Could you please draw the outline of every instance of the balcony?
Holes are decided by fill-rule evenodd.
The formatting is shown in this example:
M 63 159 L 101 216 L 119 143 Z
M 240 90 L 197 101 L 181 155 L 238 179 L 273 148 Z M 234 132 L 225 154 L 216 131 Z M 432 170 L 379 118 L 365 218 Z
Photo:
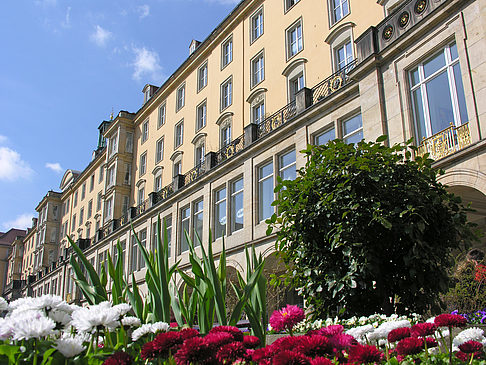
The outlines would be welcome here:
M 416 153 L 418 156 L 422 156 L 428 153 L 430 158 L 437 160 L 453 154 L 463 149 L 471 144 L 471 138 L 470 134 L 469 123 L 466 123 L 458 127 L 452 125 L 448 128 L 430 137 L 423 140 Z

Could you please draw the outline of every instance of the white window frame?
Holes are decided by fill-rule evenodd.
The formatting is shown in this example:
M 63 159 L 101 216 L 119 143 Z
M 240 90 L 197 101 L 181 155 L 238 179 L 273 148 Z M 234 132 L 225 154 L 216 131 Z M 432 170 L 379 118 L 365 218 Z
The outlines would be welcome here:
M 228 210 L 227 199 L 227 194 L 228 190 L 225 184 L 214 191 L 214 240 L 222 237 L 227 235 L 228 223 L 228 215 L 227 208 Z M 216 223 L 219 222 L 222 218 L 226 219 L 225 220 L 224 224 L 220 223 L 219 224 L 224 227 L 222 231 L 218 229 Z M 219 217 L 219 207 L 224 204 L 224 209 L 223 211 L 224 217 Z M 218 199 L 218 194 L 224 191 L 224 192 Z
M 157 140 L 156 144 L 156 148 L 155 159 L 156 164 L 162 161 L 163 161 L 164 147 L 164 136 L 161 137 L 161 138 Z
M 362 117 L 361 113 L 357 113 L 340 121 L 342 139 L 345 143 L 349 143 L 348 139 L 359 133 L 363 134 L 363 128 Z M 361 127 L 358 128 L 353 130 L 346 134 L 345 135 L 344 127 L 345 123 L 350 121 L 359 116 L 361 119 Z
M 198 92 L 205 88 L 207 86 L 208 80 L 208 62 L 206 61 L 203 65 L 198 68 L 197 77 L 197 90 Z
M 178 248 L 178 253 L 179 255 L 189 250 L 189 247 L 186 249 L 182 247 L 183 243 L 188 246 L 188 242 L 186 240 L 184 231 L 188 231 L 187 232 L 190 237 L 191 225 L 190 221 L 191 219 L 191 205 L 187 204 L 180 209 L 180 223 L 179 236 L 180 238 Z M 187 230 L 185 226 L 185 225 L 187 224 Z M 186 214 L 188 215 L 183 215 Z
M 232 95 L 233 90 L 232 85 L 232 76 L 231 76 L 223 82 L 220 87 L 220 93 L 221 105 L 220 110 L 222 111 L 226 109 L 232 105 L 233 96 Z
M 233 58 L 233 40 L 232 35 L 226 39 L 221 45 L 221 69 L 223 69 L 232 62 Z
M 140 160 L 139 158 L 140 164 L 139 163 L 140 168 L 139 171 L 139 175 L 140 177 L 144 175 L 146 175 L 145 174 L 147 170 L 147 150 L 140 155 Z
M 328 0 L 329 11 L 330 17 L 331 26 L 335 25 L 337 23 L 350 14 L 351 11 L 350 6 L 350 1 L 348 0 Z M 347 12 L 345 13 L 343 12 L 344 4 L 348 5 L 347 6 Z M 339 11 L 339 17 L 337 12 L 337 11 Z
M 199 246 L 200 241 L 199 240 L 203 241 L 204 225 L 204 202 L 203 198 L 195 200 L 192 204 L 192 237 L 194 246 Z M 197 223 L 199 216 L 201 221 L 201 230 L 202 231 L 198 232 Z M 198 240 L 197 235 L 199 238 Z
M 291 149 L 286 151 L 278 155 L 278 173 L 281 178 L 284 179 L 284 176 L 287 171 L 292 170 L 294 174 L 294 180 L 296 176 L 296 153 L 295 148 Z M 293 158 L 294 158 L 293 162 L 290 163 L 286 165 L 283 165 L 283 157 L 289 155 L 287 154 L 293 153 Z
M 204 161 L 205 159 L 205 141 L 203 141 L 195 145 L 194 155 L 195 159 L 195 166 L 201 165 Z
M 230 202 L 229 206 L 230 214 L 229 213 L 230 221 L 230 234 L 241 230 L 244 228 L 244 179 L 242 175 L 230 182 Z M 238 214 L 240 212 L 236 210 L 236 200 L 241 194 L 243 202 L 241 209 L 243 212 L 243 217 L 242 215 L 243 222 L 242 227 L 237 229 L 235 227 L 236 221 L 236 217 Z M 241 188 L 236 190 L 235 185 L 241 180 Z
M 337 46 L 333 49 L 335 62 L 334 63 L 335 71 L 346 69 L 350 63 L 354 60 L 354 49 L 352 40 L 349 38 Z M 340 61 L 339 52 L 342 48 L 344 55 L 344 60 Z
M 262 101 L 252 107 L 252 122 L 256 124 L 260 124 L 265 118 L 265 100 L 262 100 Z
M 158 123 L 157 127 L 159 128 L 163 125 L 165 124 L 166 118 L 166 102 L 164 102 L 159 106 L 158 111 Z
M 264 56 L 264 52 L 263 50 L 257 54 L 251 61 L 251 87 L 254 87 L 259 84 L 265 80 L 265 67 Z
M 299 2 L 301 1 L 299 0 L 284 0 L 285 12 L 289 11 L 292 8 Z
M 141 137 L 141 144 L 142 144 L 148 140 L 149 132 L 149 119 L 148 119 L 142 124 Z
M 177 123 L 174 128 L 174 147 L 177 148 L 183 144 L 184 128 L 184 121 L 183 119 Z
M 125 151 L 128 153 L 132 153 L 133 151 L 133 132 L 127 132 L 126 135 Z
M 196 109 L 196 132 L 200 130 L 206 126 L 207 118 L 207 100 L 205 100 L 199 104 Z
M 185 104 L 185 83 L 184 83 L 178 87 L 176 93 L 176 112 L 177 112 L 183 108 Z
M 303 26 L 302 18 L 300 18 L 292 24 L 286 31 L 286 48 L 287 60 L 291 59 L 298 54 L 304 49 L 304 45 Z M 294 43 L 296 46 L 296 50 L 294 51 L 293 47 Z M 293 35 L 295 32 L 295 40 L 293 40 Z M 299 27 L 300 29 L 300 37 L 299 34 Z
M 250 20 L 250 43 L 254 42 L 264 34 L 264 17 L 263 6 L 256 11 L 251 15 Z
M 159 191 L 162 189 L 162 171 L 161 169 L 155 173 L 154 178 L 154 191 L 158 192 Z
M 274 167 L 275 165 L 273 159 L 265 162 L 257 166 L 257 177 L 258 199 L 258 206 L 257 223 L 264 222 L 268 217 L 263 216 L 263 184 L 268 180 L 270 180 L 272 185 L 272 203 L 275 199 L 275 196 L 273 192 L 273 189 L 275 185 L 274 178 Z M 262 176 L 262 169 L 271 164 L 271 173 L 264 176 Z M 276 210 L 272 207 L 273 212 Z

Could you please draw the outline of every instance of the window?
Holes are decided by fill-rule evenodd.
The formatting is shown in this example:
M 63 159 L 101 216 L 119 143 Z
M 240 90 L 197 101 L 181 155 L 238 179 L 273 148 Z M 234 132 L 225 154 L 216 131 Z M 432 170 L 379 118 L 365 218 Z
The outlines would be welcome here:
M 168 250 L 169 258 L 171 255 L 171 247 L 172 229 L 172 216 L 170 215 L 164 218 L 164 219 L 166 226 L 167 237 L 168 243 Z M 163 229 L 163 224 L 162 227 Z
M 121 251 L 121 258 L 120 256 L 122 270 L 124 271 L 125 264 L 126 246 L 126 240 L 122 240 L 120 241 Z M 115 245 L 114 256 L 114 265 L 115 263 L 115 266 L 118 259 L 118 249 Z
M 258 206 L 258 222 L 261 222 L 270 217 L 274 212 L 274 208 L 270 205 L 274 202 L 274 197 L 273 166 L 273 162 L 270 162 L 258 168 L 258 199 L 259 197 Z
M 194 246 L 196 246 L 200 244 L 202 240 L 203 236 L 203 200 L 199 200 L 193 204 L 193 238 Z
M 186 231 L 188 235 L 190 232 L 190 206 L 188 206 L 181 209 L 181 213 L 180 238 L 180 243 L 179 254 L 188 251 L 189 247 L 188 245 L 188 241 L 186 235 Z
M 220 189 L 215 192 L 215 208 L 214 215 L 215 213 L 214 225 L 215 223 L 214 232 L 214 238 L 216 239 L 226 235 L 226 220 L 227 222 L 226 213 L 226 187 Z
M 286 11 L 287 11 L 301 0 L 283 0 L 285 1 L 285 5 Z
M 424 138 L 429 137 L 453 125 L 458 126 L 468 121 L 468 117 L 465 100 L 464 92 L 458 55 L 457 47 L 455 43 L 449 45 L 429 59 L 419 65 L 409 73 L 410 80 L 413 111 L 417 137 L 420 141 Z
M 113 215 L 113 197 L 111 197 L 106 201 L 105 212 L 105 219 L 111 219 Z
M 174 142 L 175 148 L 176 148 L 183 144 L 183 120 L 180 121 L 180 122 L 176 124 L 175 129 L 175 144 Z
M 302 25 L 300 20 L 287 30 L 286 34 L 287 44 L 287 57 L 288 59 L 300 52 L 303 48 L 302 29 Z
M 223 68 L 227 66 L 232 61 L 233 57 L 233 46 L 232 37 L 229 38 L 229 39 L 225 41 L 222 45 L 222 64 L 221 68 Z
M 231 228 L 231 232 L 237 231 L 243 228 L 243 220 L 244 216 L 243 212 L 243 178 L 241 178 L 231 183 L 231 191 L 230 210 Z
M 353 55 L 352 44 L 350 40 L 347 40 L 345 43 L 339 46 L 335 49 L 335 55 L 336 69 L 339 70 L 343 69 L 349 64 L 353 61 Z
M 182 166 L 181 161 L 175 161 L 173 167 L 173 175 L 174 177 L 178 175 L 182 174 Z
M 131 163 L 125 163 L 125 169 L 124 180 L 124 184 L 128 185 L 130 184 L 131 176 Z
M 74 232 L 76 228 L 76 214 L 74 214 L 72 218 L 72 221 L 71 232 Z
M 145 151 L 140 157 L 140 165 L 139 176 L 143 176 L 146 172 L 147 154 Z
M 335 134 L 335 130 L 334 127 L 333 127 L 319 134 L 314 137 L 314 144 L 317 145 L 323 145 L 330 141 L 330 140 L 334 140 L 336 138 Z
M 226 146 L 230 144 L 231 142 L 231 123 L 225 123 L 227 124 L 221 126 L 220 129 L 220 142 L 221 148 Z
M 107 186 L 110 187 L 114 185 L 115 183 L 115 166 L 110 166 L 112 167 L 108 168 L 107 175 Z
M 85 218 L 89 219 L 91 217 L 92 213 L 93 200 L 92 199 L 88 202 L 87 211 L 87 217 Z
M 117 152 L 117 148 L 118 136 L 116 133 L 112 138 L 109 139 L 109 148 L 110 154 L 109 152 L 110 157 Z
M 251 69 L 252 77 L 251 81 L 252 87 L 253 87 L 258 84 L 264 80 L 264 55 L 262 51 L 261 53 L 254 58 L 251 62 Z
M 99 192 L 97 196 L 97 206 L 96 211 L 99 211 L 101 209 L 102 203 L 102 192 Z
M 343 139 L 345 143 L 357 143 L 363 139 L 363 135 L 362 120 L 361 113 L 351 118 L 342 122 L 342 133 Z
M 129 197 L 127 196 L 123 196 L 122 211 L 122 215 L 126 214 L 128 213 L 129 203 Z
M 131 253 L 130 268 L 132 272 L 140 270 L 145 267 L 145 262 L 141 254 L 140 248 L 138 246 L 139 244 L 135 236 L 132 236 L 132 248 Z M 137 236 L 143 246 L 146 247 L 146 229 L 142 229 L 144 230 L 137 232 Z
M 149 129 L 149 120 L 148 120 L 143 123 L 142 128 L 141 142 L 142 144 L 148 139 Z
M 222 85 L 221 83 L 221 110 L 223 110 L 230 106 L 232 103 L 232 77 L 228 78 Z
M 205 156 L 205 146 L 204 142 L 199 144 L 195 147 L 195 166 L 199 166 L 200 165 L 204 162 Z
M 297 92 L 301 90 L 305 85 L 304 77 L 303 72 L 302 72 L 297 75 L 289 80 L 289 91 L 290 101 L 295 101 Z
M 137 198 L 137 204 L 140 205 L 144 202 L 145 198 L 145 187 L 143 186 L 138 189 Z
M 76 207 L 77 205 L 78 196 L 78 192 L 77 190 L 74 194 L 73 203 L 73 207 Z
M 159 107 L 158 116 L 158 128 L 165 124 L 166 118 L 166 104 L 165 102 Z
M 333 24 L 337 22 L 347 15 L 348 13 L 349 15 L 349 7 L 348 0 L 331 0 L 332 10 L 332 22 Z
M 80 227 L 83 223 L 84 217 L 84 208 L 82 208 L 80 209 L 79 218 L 79 225 Z
M 97 271 L 98 274 L 101 274 L 102 271 L 102 267 L 107 273 L 107 264 L 106 259 L 107 261 L 107 256 L 108 250 L 104 250 L 106 251 L 101 252 L 98 254 Z
M 296 177 L 296 155 L 295 150 L 291 150 L 291 151 L 279 156 L 279 176 L 284 180 L 294 180 Z
M 94 173 L 92 176 L 91 174 L 90 181 L 90 186 L 89 191 L 92 192 L 94 188 L 94 182 L 95 178 Z
M 207 105 L 206 101 L 203 101 L 197 108 L 196 117 L 197 115 L 196 124 L 196 131 L 200 130 L 201 129 L 206 125 L 207 113 Z
M 253 123 L 259 124 L 264 120 L 265 110 L 265 105 L 263 101 L 262 102 L 252 107 L 253 113 L 252 111 L 252 115 Z
M 253 42 L 257 39 L 262 35 L 263 35 L 263 7 L 262 7 L 255 13 L 251 16 L 251 42 Z
M 156 163 L 157 163 L 163 160 L 164 144 L 164 137 L 161 137 L 156 143 L 156 154 L 155 159 Z
M 208 66 L 207 62 L 201 66 L 198 70 L 197 77 L 198 77 L 197 88 L 198 91 L 202 90 L 207 84 L 208 80 Z
M 177 89 L 176 102 L 176 112 L 180 110 L 185 104 L 185 84 L 183 84 Z
M 133 133 L 131 132 L 127 132 L 126 137 L 125 151 L 128 153 L 132 153 L 133 151 Z
M 100 184 L 103 180 L 104 170 L 104 166 L 100 166 L 99 173 L 99 182 Z
M 157 192 L 161 190 L 162 188 L 162 170 L 160 170 L 155 174 L 154 179 L 154 190 Z

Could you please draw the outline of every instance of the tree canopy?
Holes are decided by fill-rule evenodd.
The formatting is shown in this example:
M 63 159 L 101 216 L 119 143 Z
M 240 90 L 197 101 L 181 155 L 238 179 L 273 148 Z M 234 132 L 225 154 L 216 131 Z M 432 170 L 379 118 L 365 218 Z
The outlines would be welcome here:
M 362 141 L 357 144 L 347 144 L 340 140 L 334 140 L 323 146 L 309 146 L 304 152 L 308 161 L 295 180 L 280 180 L 275 190 L 278 194 L 276 201 L 278 215 L 274 214 L 269 221 L 269 233 L 275 228 L 277 236 L 276 251 L 289 268 L 281 279 L 297 288 L 318 316 L 342 314 L 347 316 L 397 312 L 402 313 L 431 311 L 438 310 L 438 294 L 447 291 L 449 282 L 448 270 L 452 264 L 452 250 L 475 239 L 472 224 L 467 221 L 467 209 L 462 206 L 460 198 L 450 193 L 437 180 L 438 171 L 431 166 L 432 160 L 421 157 L 411 158 L 411 142 L 390 147 L 383 145 L 384 135 L 375 142 Z

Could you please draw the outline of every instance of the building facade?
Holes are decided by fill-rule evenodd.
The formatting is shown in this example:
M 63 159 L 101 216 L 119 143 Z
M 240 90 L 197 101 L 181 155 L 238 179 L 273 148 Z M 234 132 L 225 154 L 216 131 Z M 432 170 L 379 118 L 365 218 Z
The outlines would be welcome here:
M 135 113 L 123 111 L 99 126 L 99 140 L 91 162 L 83 171 L 67 170 L 61 182 L 59 193 L 49 192 L 37 207 L 40 216 L 24 240 L 21 277 L 25 280 L 23 295 L 59 294 L 69 301 L 81 299 L 74 285 L 68 260 L 72 252 L 66 236 L 77 242 L 96 269 L 100 269 L 119 241 L 123 250 L 124 268 L 144 288 L 145 268 L 134 234 L 151 250 L 156 238 L 155 229 L 158 216 L 166 221 L 170 242 L 170 262 L 181 260 L 180 268 L 189 267 L 188 246 L 184 231 L 193 239 L 199 236 L 204 245 L 209 239 L 209 231 L 213 232 L 216 256 L 225 241 L 230 267 L 243 272 L 245 267 L 244 245 L 253 245 L 268 258 L 266 271 L 278 272 L 282 269 L 272 255 L 275 237 L 266 235 L 266 219 L 273 214 L 274 187 L 278 177 L 291 180 L 306 161 L 300 152 L 310 144 L 321 144 L 338 137 L 350 143 L 364 139 L 373 140 L 386 133 L 389 145 L 414 138 L 421 154 L 428 152 L 446 172 L 441 180 L 477 210 L 469 217 L 484 229 L 486 208 L 485 150 L 486 104 L 481 101 L 486 87 L 486 0 L 260 0 L 243 0 L 203 42 L 191 41 L 189 58 L 160 86 L 146 85 L 143 90 L 143 106 Z M 283 292 L 274 294 L 272 307 L 288 299 Z

